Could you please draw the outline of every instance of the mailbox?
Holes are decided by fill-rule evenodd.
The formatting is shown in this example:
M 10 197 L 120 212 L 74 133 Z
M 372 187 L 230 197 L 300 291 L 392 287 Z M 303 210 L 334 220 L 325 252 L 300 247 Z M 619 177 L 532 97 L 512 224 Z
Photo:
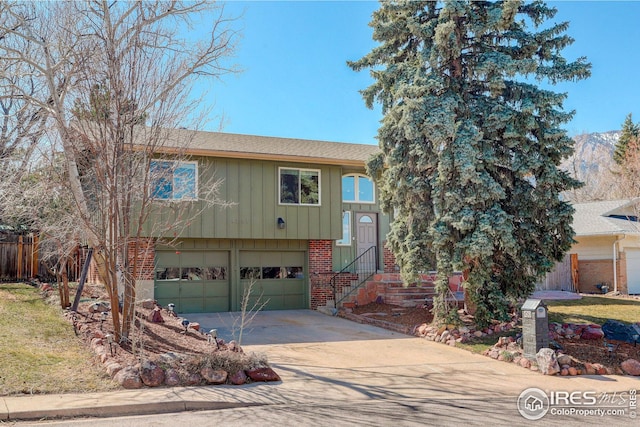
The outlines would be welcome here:
M 536 354 L 540 349 L 549 347 L 549 333 L 547 308 L 543 301 L 539 299 L 530 299 L 525 301 L 521 308 L 522 314 L 522 337 L 524 356 L 529 359 L 535 359 Z

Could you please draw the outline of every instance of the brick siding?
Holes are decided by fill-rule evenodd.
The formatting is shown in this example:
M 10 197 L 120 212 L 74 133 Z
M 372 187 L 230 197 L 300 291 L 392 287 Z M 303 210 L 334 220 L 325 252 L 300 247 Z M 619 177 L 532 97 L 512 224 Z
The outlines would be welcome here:
M 153 280 L 155 272 L 155 239 L 151 238 L 141 238 L 136 249 L 136 242 L 131 240 L 128 244 L 128 251 L 129 261 L 132 262 L 136 257 L 138 260 L 138 270 L 136 280 Z M 92 283 L 103 283 L 98 273 L 94 258 L 92 258 L 87 277 L 87 282 Z
M 333 275 L 332 264 L 332 246 L 333 242 L 330 240 L 311 240 L 309 243 L 309 264 L 310 284 L 311 288 L 310 295 L 310 308 L 315 310 L 318 306 L 322 306 L 326 305 L 327 299 L 332 299 L 333 291 L 328 283 Z
M 386 242 L 383 242 L 383 269 L 384 273 L 393 273 L 398 271 L 399 269 L 396 263 L 395 257 L 391 250 L 387 246 Z
M 597 283 L 609 283 L 609 291 L 614 291 L 613 268 L 613 260 L 578 260 L 579 290 L 583 293 L 598 293 L 602 292 L 596 286 Z M 621 252 L 616 262 L 617 290 L 622 293 L 628 293 L 626 267 L 626 254 Z

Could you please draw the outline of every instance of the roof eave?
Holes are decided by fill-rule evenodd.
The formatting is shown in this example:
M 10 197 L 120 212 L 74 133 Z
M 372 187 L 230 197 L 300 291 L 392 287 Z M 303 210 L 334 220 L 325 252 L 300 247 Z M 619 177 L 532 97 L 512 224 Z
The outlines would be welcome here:
M 259 153 L 238 152 L 200 149 L 190 149 L 184 150 L 168 147 L 163 147 L 155 151 L 158 153 L 179 155 L 184 154 L 192 156 L 215 157 L 239 159 L 264 160 L 275 161 L 285 161 L 310 164 L 317 164 L 361 167 L 365 167 L 365 161 L 352 159 L 337 159 L 306 156 L 294 156 Z

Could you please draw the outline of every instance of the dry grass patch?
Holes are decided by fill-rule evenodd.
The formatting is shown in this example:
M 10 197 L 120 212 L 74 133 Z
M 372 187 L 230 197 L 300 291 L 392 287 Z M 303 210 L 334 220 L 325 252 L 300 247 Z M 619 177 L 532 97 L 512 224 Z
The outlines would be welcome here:
M 102 370 L 97 368 L 94 360 L 84 347 L 80 339 L 74 335 L 73 328 L 61 315 L 61 308 L 46 304 L 36 289 L 24 284 L 0 284 L 0 395 L 47 393 L 61 393 L 111 390 L 119 388 Z
M 588 323 L 595 323 L 601 325 L 610 319 L 620 321 L 626 323 L 634 323 L 640 321 L 640 300 L 636 299 L 615 297 L 599 296 L 589 296 L 576 300 L 550 300 L 544 302 L 548 305 L 549 317 L 550 322 L 583 324 Z

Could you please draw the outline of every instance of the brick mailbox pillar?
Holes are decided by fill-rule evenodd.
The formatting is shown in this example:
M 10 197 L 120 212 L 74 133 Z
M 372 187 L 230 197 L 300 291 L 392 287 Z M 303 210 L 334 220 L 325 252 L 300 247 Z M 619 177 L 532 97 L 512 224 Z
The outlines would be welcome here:
M 547 308 L 543 301 L 538 299 L 527 299 L 521 308 L 522 314 L 522 327 L 523 333 L 522 337 L 524 356 L 529 359 L 535 359 L 537 353 L 540 349 L 549 347 L 549 333 Z

